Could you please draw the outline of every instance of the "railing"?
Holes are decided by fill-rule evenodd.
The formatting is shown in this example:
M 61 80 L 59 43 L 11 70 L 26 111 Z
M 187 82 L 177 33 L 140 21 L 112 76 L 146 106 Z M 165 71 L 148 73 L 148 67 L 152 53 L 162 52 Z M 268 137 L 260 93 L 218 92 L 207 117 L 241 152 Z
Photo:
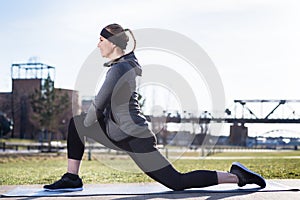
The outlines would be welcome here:
M 44 142 L 42 143 L 28 143 L 10 142 L 1 142 L 0 145 L 0 150 L 1 148 L 3 152 L 10 149 L 13 150 L 18 151 L 22 149 L 23 150 L 29 150 L 27 151 L 34 150 L 47 151 L 49 148 L 49 143 Z M 66 148 L 66 144 L 61 144 L 57 145 L 51 144 L 50 146 L 50 150 L 53 151 L 59 151 L 57 150 L 62 149 Z
M 16 142 L 0 142 L 0 150 L 2 150 L 4 152 L 8 150 L 12 150 L 16 151 L 25 150 L 29 151 L 33 150 L 37 150 L 41 152 L 51 152 L 57 152 L 61 150 L 63 150 L 67 148 L 67 144 L 65 143 L 55 142 L 55 141 L 50 143 L 50 150 L 49 147 L 49 143 L 47 142 L 24 143 Z M 88 150 L 107 150 L 109 151 L 110 149 L 100 144 L 96 143 L 86 143 L 85 148 Z

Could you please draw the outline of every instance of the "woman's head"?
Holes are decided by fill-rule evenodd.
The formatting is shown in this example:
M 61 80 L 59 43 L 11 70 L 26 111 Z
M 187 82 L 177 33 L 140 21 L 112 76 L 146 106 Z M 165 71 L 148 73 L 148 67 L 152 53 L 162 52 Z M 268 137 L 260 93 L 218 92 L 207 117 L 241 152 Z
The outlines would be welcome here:
M 100 50 L 103 57 L 106 57 L 112 59 L 117 56 L 123 55 L 127 45 L 129 39 L 125 32 L 125 30 L 118 24 L 111 24 L 102 29 L 102 30 L 100 34 L 100 39 L 98 45 L 97 45 Z

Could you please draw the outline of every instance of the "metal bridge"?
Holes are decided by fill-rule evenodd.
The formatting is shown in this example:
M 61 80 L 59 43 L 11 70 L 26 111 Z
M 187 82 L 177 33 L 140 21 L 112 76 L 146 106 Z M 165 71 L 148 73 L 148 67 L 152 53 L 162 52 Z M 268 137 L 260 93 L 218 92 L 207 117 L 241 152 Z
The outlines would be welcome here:
M 225 109 L 226 117 L 222 118 L 212 118 L 211 120 L 218 122 L 237 123 L 243 124 L 246 123 L 300 123 L 300 100 L 234 100 L 234 111 L 233 116 L 231 111 L 229 109 Z M 260 107 L 260 110 L 266 110 L 271 109 L 268 111 L 263 113 L 258 111 L 257 107 Z M 240 109 L 236 108 L 240 106 Z M 255 107 L 257 109 L 254 111 Z
M 179 116 L 166 116 L 166 122 L 172 122 L 176 123 L 187 122 L 208 123 L 212 122 L 217 123 L 230 123 L 234 124 L 257 123 L 300 123 L 300 100 L 234 100 L 234 104 L 233 108 L 225 110 L 224 117 L 215 117 L 210 114 L 211 113 L 205 112 L 204 116 L 186 118 L 182 118 Z
M 154 126 L 161 125 L 172 122 L 175 123 L 186 123 L 199 124 L 200 126 L 200 134 L 195 134 L 203 139 L 197 139 L 198 144 L 202 144 L 204 140 L 203 138 L 210 133 L 210 124 L 217 123 L 227 123 L 231 124 L 230 128 L 229 139 L 228 144 L 235 145 L 243 146 L 247 146 L 248 129 L 244 124 L 257 123 L 268 123 L 293 124 L 300 123 L 300 100 L 234 100 L 234 104 L 230 107 L 223 111 L 223 117 L 216 117 L 211 113 L 204 111 L 200 116 L 196 117 L 182 117 L 178 114 L 177 116 L 172 116 L 168 114 L 166 116 L 156 117 L 148 116 L 148 120 L 152 122 Z

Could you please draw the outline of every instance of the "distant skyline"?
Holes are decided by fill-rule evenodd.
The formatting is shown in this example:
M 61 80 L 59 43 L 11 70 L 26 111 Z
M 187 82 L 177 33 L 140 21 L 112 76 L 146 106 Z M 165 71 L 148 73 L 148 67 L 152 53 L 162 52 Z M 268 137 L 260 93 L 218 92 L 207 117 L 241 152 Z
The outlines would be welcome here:
M 300 67 L 300 22 L 300 2 L 295 0 L 282 1 L 278 0 L 225 0 L 221 1 L 215 0 L 186 1 L 181 0 L 149 1 L 127 0 L 118 3 L 114 2 L 93 0 L 85 1 L 74 0 L 52 1 L 29 0 L 23 1 L 12 0 L 8 1 L 0 0 L 0 23 L 1 27 L 0 38 L 1 42 L 0 51 L 0 92 L 11 92 L 11 76 L 10 72 L 11 64 L 21 62 L 26 62 L 32 57 L 37 57 L 38 61 L 56 67 L 56 75 L 55 86 L 59 88 L 72 89 L 81 66 L 89 54 L 96 48 L 100 30 L 106 25 L 115 22 L 132 29 L 149 28 L 159 28 L 175 31 L 188 37 L 199 44 L 213 61 L 222 79 L 225 91 L 227 107 L 232 105 L 234 99 L 300 99 L 298 88 L 300 81 L 297 68 Z M 147 63 L 142 56 L 139 58 L 141 63 Z M 293 125 L 291 129 L 300 130 L 298 126 Z M 271 129 L 265 125 L 266 131 Z

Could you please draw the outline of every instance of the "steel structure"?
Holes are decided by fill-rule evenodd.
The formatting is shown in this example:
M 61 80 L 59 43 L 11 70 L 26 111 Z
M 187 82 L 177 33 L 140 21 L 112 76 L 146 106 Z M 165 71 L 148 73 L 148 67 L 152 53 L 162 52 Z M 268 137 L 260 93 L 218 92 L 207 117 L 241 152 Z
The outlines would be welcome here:
M 199 117 L 181 118 L 177 116 L 176 117 L 168 116 L 166 118 L 166 122 L 171 122 L 176 123 L 187 122 L 210 123 L 210 122 L 219 123 L 246 124 L 244 123 L 300 123 L 300 100 L 234 100 L 233 111 L 229 109 L 225 109 L 224 117 L 215 117 L 209 114 Z M 262 113 L 261 114 L 257 113 L 257 108 L 256 110 L 252 108 L 254 104 L 258 105 L 262 108 L 266 107 L 270 109 L 266 114 Z M 281 107 L 283 113 L 278 113 Z M 147 116 L 148 121 L 153 117 Z
M 229 115 L 230 113 L 228 109 L 226 113 L 228 116 L 223 119 L 219 119 L 229 123 L 242 123 L 240 124 L 249 123 L 300 123 L 300 100 L 234 100 L 235 108 L 234 115 Z M 267 111 L 259 113 L 257 109 L 254 111 L 255 104 L 256 108 L 259 106 L 261 109 Z M 239 105 L 241 108 L 239 111 L 237 108 Z M 218 119 L 214 119 L 217 121 Z
M 11 67 L 11 76 L 12 80 L 17 79 L 40 79 L 44 80 L 45 79 L 49 76 L 54 82 L 55 78 L 55 67 L 47 65 L 42 63 L 36 62 L 30 62 L 28 63 L 20 63 L 12 64 Z

